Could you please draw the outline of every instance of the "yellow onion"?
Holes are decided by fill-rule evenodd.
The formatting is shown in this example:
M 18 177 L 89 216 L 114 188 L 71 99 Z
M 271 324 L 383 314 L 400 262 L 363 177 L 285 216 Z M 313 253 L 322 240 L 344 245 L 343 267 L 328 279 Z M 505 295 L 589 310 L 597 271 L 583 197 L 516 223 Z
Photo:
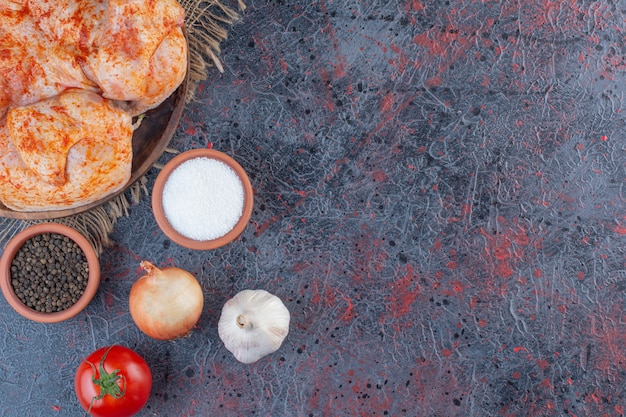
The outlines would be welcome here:
M 137 327 L 150 337 L 160 340 L 170 340 L 187 335 L 197 323 L 202 312 L 204 299 L 202 289 L 195 277 L 190 273 L 182 269 L 174 267 L 168 267 L 160 269 L 147 261 L 142 261 L 140 265 L 147 273 L 136 281 L 130 290 L 129 303 L 130 313 Z

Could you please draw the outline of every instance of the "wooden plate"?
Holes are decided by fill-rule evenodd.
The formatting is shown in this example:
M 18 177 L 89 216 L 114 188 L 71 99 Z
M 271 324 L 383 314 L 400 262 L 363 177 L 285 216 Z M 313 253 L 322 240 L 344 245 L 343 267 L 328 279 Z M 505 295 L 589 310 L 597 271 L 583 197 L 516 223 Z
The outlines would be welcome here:
M 0 216 L 3 217 L 30 220 L 54 219 L 80 213 L 99 206 L 121 194 L 145 174 L 148 170 L 159 158 L 169 143 L 177 127 L 184 108 L 188 85 L 188 74 L 183 82 L 175 92 L 158 107 L 147 112 L 138 129 L 134 131 L 132 140 L 133 156 L 131 176 L 124 188 L 102 199 L 76 208 L 59 210 L 28 212 L 14 211 L 0 203 Z

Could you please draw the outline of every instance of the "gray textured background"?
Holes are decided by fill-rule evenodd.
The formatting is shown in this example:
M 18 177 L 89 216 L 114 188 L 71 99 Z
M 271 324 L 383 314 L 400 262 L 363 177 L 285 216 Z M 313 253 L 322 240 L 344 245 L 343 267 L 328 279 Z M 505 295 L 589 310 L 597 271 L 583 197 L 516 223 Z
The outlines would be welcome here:
M 5 301 L 0 302 L 0 416 L 81 416 L 73 390 L 73 375 L 80 360 L 95 349 L 115 342 L 129 346 L 146 358 L 154 373 L 153 393 L 141 416 L 620 416 L 626 407 L 626 322 L 624 315 L 626 212 L 624 202 L 626 46 L 624 42 L 625 1 L 366 1 L 252 0 L 223 46 L 224 74 L 213 69 L 188 108 L 170 145 L 179 150 L 209 146 L 233 156 L 249 172 L 256 194 L 252 221 L 238 241 L 212 252 L 193 252 L 174 245 L 158 230 L 146 198 L 118 223 L 113 237 L 116 243 L 101 256 L 103 281 L 93 302 L 76 318 L 58 325 L 33 324 L 14 313 Z M 141 273 L 138 263 L 145 258 L 160 266 L 175 265 L 195 273 L 205 290 L 205 308 L 196 331 L 187 339 L 164 343 L 147 338 L 133 325 L 127 307 L 129 289 Z M 267 290 L 282 298 L 292 314 L 290 334 L 279 351 L 252 365 L 239 364 L 222 345 L 215 328 L 224 300 L 246 288 Z M 157 172 L 150 171 L 150 187 Z

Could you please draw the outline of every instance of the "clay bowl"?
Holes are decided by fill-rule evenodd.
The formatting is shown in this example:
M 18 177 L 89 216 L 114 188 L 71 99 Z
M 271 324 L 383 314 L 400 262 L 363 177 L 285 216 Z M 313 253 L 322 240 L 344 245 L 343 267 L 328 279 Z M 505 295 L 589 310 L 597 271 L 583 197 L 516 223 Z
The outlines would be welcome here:
M 223 246 L 233 241 L 243 232 L 251 217 L 253 206 L 253 190 L 248 176 L 244 170 L 233 158 L 226 154 L 212 149 L 194 149 L 177 155 L 165 165 L 157 177 L 152 192 L 152 208 L 157 224 L 168 238 L 179 245 L 193 250 L 212 250 Z M 243 189 L 244 197 L 242 215 L 231 230 L 222 236 L 211 240 L 195 240 L 183 235 L 172 226 L 166 217 L 162 203 L 164 187 L 171 173 L 184 162 L 203 157 L 216 160 L 225 164 L 233 170 L 241 182 Z
M 87 239 L 75 229 L 58 223 L 47 222 L 28 227 L 16 235 L 8 242 L 0 259 L 0 285 L 5 298 L 15 311 L 27 318 L 34 321 L 44 323 L 54 323 L 63 321 L 74 317 L 86 307 L 93 298 L 99 286 L 100 280 L 100 269 L 98 257 L 94 249 Z M 49 313 L 36 311 L 23 304 L 16 294 L 11 283 L 11 274 L 10 270 L 12 261 L 17 252 L 27 240 L 38 234 L 54 233 L 66 236 L 78 244 L 86 256 L 89 268 L 88 282 L 82 295 L 75 304 L 62 311 Z

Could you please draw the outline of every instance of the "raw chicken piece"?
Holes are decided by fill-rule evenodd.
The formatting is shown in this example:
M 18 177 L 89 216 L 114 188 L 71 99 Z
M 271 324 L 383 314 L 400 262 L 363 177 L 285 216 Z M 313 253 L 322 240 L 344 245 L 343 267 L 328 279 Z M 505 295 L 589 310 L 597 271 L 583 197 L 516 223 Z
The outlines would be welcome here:
M 145 96 L 141 99 L 128 103 L 127 110 L 134 116 L 141 114 L 152 108 L 156 107 L 170 96 L 178 87 L 183 81 L 186 74 L 187 66 L 187 41 L 183 34 L 182 29 L 176 28 L 167 36 L 159 46 L 150 60 L 149 64 L 151 80 L 148 86 Z
M 121 189 L 130 179 L 132 159 L 132 131 L 131 118 L 159 105 L 183 82 L 187 69 L 187 44 L 183 31 L 184 10 L 176 0 L 0 0 L 0 199 L 8 208 L 20 211 L 60 210 L 82 206 L 101 199 Z
M 61 185 L 66 182 L 66 165 L 67 155 L 71 147 L 88 136 L 96 134 L 106 135 L 111 128 L 120 131 L 117 125 L 120 121 L 130 126 L 130 118 L 122 111 L 113 107 L 99 95 L 81 90 L 68 90 L 58 96 L 29 105 L 11 109 L 8 113 L 6 123 L 12 142 L 25 164 L 43 180 L 53 185 Z M 132 130 L 128 131 L 132 136 Z
M 82 56 L 89 54 L 96 37 L 104 20 L 106 14 L 108 2 L 107 0 L 28 0 L 28 14 L 33 20 L 38 32 L 54 45 L 63 45 L 67 48 Z
M 2 2 L 0 9 L 0 119 L 5 115 L 9 107 L 30 104 L 58 94 L 68 88 L 79 88 L 91 91 L 99 91 L 98 86 L 86 77 L 81 66 L 81 55 L 90 51 L 86 45 L 92 42 L 88 37 L 90 33 L 95 33 L 97 25 L 94 19 L 104 14 L 104 6 L 97 1 L 80 2 L 75 0 L 37 1 L 13 1 Z
M 113 107 L 110 102 L 93 92 L 71 90 L 56 97 L 29 106 L 12 109 L 7 116 L 8 123 L 0 128 L 0 201 L 10 209 L 22 211 L 42 211 L 73 208 L 99 200 L 121 189 L 130 179 L 132 160 L 132 121 L 129 114 Z M 19 122 L 17 115 L 27 111 L 30 117 Z M 67 143 L 64 142 L 66 132 L 71 132 Z M 34 135 L 46 131 L 50 133 L 39 137 Z M 65 180 L 58 185 L 59 175 Z M 50 178 L 56 179 L 55 183 L 48 182 Z M 59 173 L 62 165 L 64 171 Z
M 131 102 L 130 111 L 135 115 L 156 106 L 175 91 L 183 80 L 187 68 L 187 45 L 182 32 L 184 21 L 184 10 L 176 0 L 110 0 L 104 22 L 94 47 L 94 53 L 87 57 L 87 65 L 83 68 L 90 79 L 100 86 L 103 96 L 110 99 Z
M 0 121 L 10 106 L 19 106 L 57 95 L 68 88 L 77 88 L 103 93 L 104 97 L 125 102 L 133 116 L 160 105 L 182 83 L 187 69 L 187 44 L 182 31 L 184 23 L 184 10 L 176 0 L 4 0 L 0 5 Z

